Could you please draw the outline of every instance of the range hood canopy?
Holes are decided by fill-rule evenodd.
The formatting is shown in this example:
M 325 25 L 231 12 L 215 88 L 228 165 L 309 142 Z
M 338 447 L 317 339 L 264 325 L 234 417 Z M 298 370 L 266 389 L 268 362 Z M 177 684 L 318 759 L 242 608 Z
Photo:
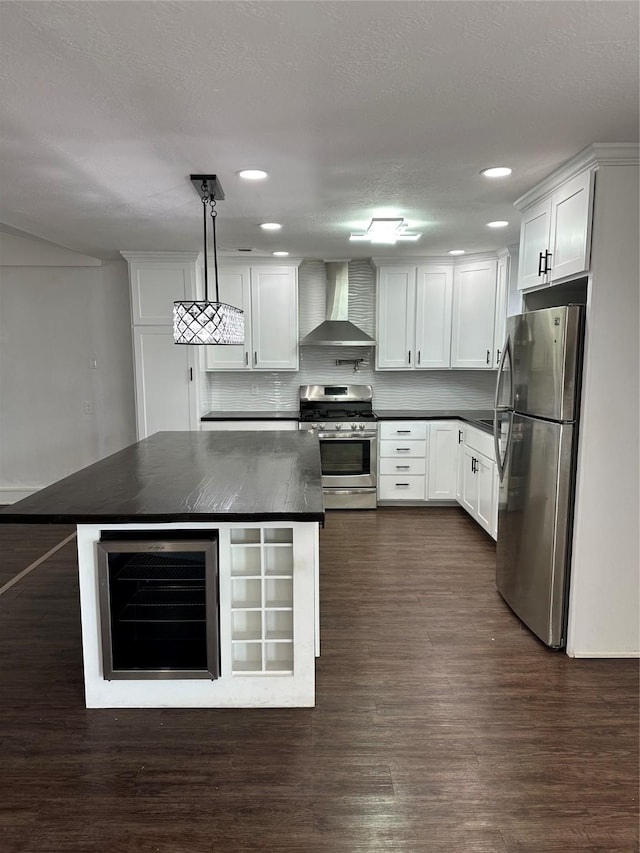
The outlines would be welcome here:
M 326 320 L 314 329 L 300 341 L 300 345 L 329 346 L 375 346 L 375 340 L 348 320 L 348 293 L 349 289 L 348 268 L 348 262 L 344 261 L 325 262 L 327 278 L 326 283 Z

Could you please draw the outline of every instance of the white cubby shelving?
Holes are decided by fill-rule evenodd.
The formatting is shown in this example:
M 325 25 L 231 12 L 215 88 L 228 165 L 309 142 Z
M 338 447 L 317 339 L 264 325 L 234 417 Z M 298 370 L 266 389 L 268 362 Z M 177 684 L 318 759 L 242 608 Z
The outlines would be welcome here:
M 235 528 L 230 533 L 231 565 L 231 612 L 232 674 L 293 674 L 293 528 Z

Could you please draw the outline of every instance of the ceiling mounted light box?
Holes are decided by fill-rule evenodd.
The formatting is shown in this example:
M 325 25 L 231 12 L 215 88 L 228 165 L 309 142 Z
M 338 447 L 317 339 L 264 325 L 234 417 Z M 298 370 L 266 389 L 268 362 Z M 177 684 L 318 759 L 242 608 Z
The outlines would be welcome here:
M 244 312 L 236 307 L 219 301 L 216 225 L 216 200 L 224 200 L 224 193 L 216 175 L 191 175 L 190 178 L 201 199 L 203 212 L 204 264 L 205 301 L 174 301 L 173 317 L 174 323 L 174 342 L 178 344 L 205 345 L 231 345 L 244 343 Z M 215 302 L 209 302 L 208 281 L 207 219 L 207 208 L 209 208 L 212 224 L 214 269 L 215 277 Z

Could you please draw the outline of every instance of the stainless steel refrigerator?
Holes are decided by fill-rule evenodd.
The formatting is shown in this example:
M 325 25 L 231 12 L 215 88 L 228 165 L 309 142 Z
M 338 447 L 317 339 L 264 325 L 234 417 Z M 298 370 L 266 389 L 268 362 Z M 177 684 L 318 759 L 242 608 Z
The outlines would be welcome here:
M 500 476 L 496 581 L 498 590 L 517 616 L 548 646 L 559 649 L 566 645 L 566 631 L 577 449 L 577 436 L 584 325 L 583 307 L 571 305 L 531 312 L 508 318 L 506 337 L 497 378 L 494 427 L 497 463 Z

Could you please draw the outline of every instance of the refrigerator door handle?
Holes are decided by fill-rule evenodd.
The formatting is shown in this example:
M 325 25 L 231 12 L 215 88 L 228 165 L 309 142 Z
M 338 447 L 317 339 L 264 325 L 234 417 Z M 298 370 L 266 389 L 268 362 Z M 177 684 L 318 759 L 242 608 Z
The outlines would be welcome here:
M 507 359 L 511 362 L 511 342 L 510 335 L 508 332 L 502 351 L 497 375 L 494 408 L 494 415 L 493 432 L 496 463 L 499 475 L 500 481 L 503 480 L 509 448 L 511 440 L 511 428 L 512 424 L 510 418 L 504 457 L 503 459 L 500 452 L 499 419 L 499 413 L 510 412 L 513 406 L 513 369 L 510 370 L 510 385 L 509 394 L 510 406 L 503 406 L 499 405 L 501 384 L 504 373 L 504 365 Z

